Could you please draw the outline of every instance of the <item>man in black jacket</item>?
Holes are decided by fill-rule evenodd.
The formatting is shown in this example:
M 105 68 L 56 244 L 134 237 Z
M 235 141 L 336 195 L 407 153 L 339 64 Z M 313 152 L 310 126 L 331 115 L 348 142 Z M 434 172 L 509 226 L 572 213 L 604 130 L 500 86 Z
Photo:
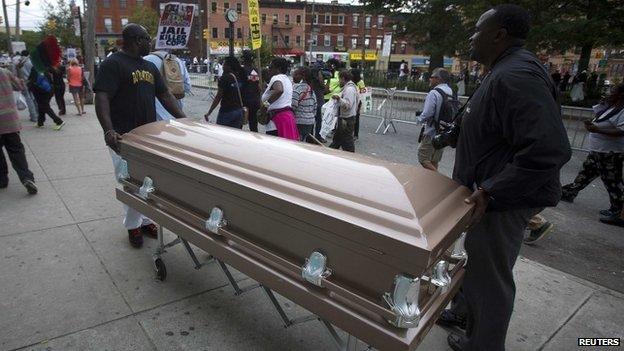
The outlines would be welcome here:
M 540 212 L 544 207 L 557 205 L 561 195 L 560 169 L 571 157 L 570 145 L 561 119 L 556 89 L 546 69 L 533 54 L 522 48 L 529 31 L 529 14 L 517 5 L 500 5 L 484 13 L 477 22 L 475 32 L 470 39 L 472 59 L 484 65 L 488 73 L 464 110 L 458 142 L 453 179 L 475 191 L 464 201 L 475 206 L 465 243 L 468 259 L 462 290 L 466 309 L 466 336 L 451 334 L 447 340 L 454 350 L 478 350 L 499 351 L 505 349 L 505 339 L 514 304 L 515 288 L 512 270 L 522 243 L 524 230 L 532 216 Z M 448 322 L 443 314 L 442 322 Z

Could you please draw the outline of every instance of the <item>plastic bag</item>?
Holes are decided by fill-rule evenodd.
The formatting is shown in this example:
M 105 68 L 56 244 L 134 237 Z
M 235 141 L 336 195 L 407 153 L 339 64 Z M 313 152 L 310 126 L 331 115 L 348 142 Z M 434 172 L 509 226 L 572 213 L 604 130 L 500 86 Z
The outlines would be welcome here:
M 14 92 L 14 96 L 16 104 L 17 110 L 21 111 L 27 109 L 27 105 L 25 99 L 21 93 L 19 92 Z
M 337 121 L 337 105 L 334 99 L 331 99 L 323 105 L 321 109 L 322 119 L 322 123 L 321 128 L 319 133 L 322 138 L 326 138 L 329 133 L 334 129 Z

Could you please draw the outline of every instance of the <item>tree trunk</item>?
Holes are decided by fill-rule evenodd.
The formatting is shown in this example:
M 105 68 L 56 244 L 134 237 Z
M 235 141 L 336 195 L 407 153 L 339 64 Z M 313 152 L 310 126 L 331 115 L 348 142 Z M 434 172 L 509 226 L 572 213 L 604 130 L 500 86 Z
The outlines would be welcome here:
M 434 70 L 433 69 L 441 67 L 442 69 L 444 66 L 444 54 L 441 52 L 432 52 L 430 55 L 429 71 L 430 73 Z
M 593 47 L 593 43 L 586 43 L 582 45 L 578 66 L 578 72 L 582 72 L 583 70 L 587 70 L 591 56 L 591 52 Z

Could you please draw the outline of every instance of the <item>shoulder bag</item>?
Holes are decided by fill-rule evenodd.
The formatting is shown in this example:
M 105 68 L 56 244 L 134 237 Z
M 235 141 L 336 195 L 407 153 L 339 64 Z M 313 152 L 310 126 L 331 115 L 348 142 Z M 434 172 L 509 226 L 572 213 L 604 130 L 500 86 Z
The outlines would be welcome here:
M 230 73 L 233 77 L 235 81 L 239 98 L 239 100 L 241 107 L 243 111 L 243 125 L 247 125 L 249 120 L 249 112 L 248 108 L 243 105 L 242 97 L 240 92 L 240 88 L 236 77 L 237 76 L 232 73 Z

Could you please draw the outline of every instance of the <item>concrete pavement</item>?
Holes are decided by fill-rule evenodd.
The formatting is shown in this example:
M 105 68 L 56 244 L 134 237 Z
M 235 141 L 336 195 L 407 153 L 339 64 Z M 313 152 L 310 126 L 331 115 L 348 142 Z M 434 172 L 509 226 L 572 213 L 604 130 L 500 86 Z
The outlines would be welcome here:
M 66 116 L 67 125 L 59 132 L 53 131 L 49 122 L 46 129 L 35 129 L 24 114 L 22 135 L 30 166 L 36 178 L 40 194 L 29 197 L 11 170 L 9 188 L 0 192 L 0 350 L 334 350 L 333 342 L 321 324 L 315 321 L 285 329 L 261 290 L 256 289 L 237 298 L 216 264 L 194 271 L 191 261 L 179 245 L 169 250 L 165 257 L 169 274 L 165 282 L 155 282 L 151 256 L 157 242 L 147 239 L 142 250 L 130 249 L 121 220 L 121 206 L 114 198 L 114 182 L 111 161 L 91 104 L 85 117 Z M 514 315 L 507 340 L 509 350 L 575 350 L 578 337 L 624 337 L 624 295 L 606 287 L 544 265 L 525 257 L 518 260 L 515 271 L 518 290 Z M 404 151 L 414 146 L 408 132 L 395 136 L 372 136 L 376 120 L 363 119 L 361 136 L 356 147 L 361 152 L 393 160 L 415 164 L 415 155 Z M 435 326 L 419 350 L 447 350 L 445 330 Z M 198 90 L 198 95 L 187 99 L 186 108 L 190 115 L 201 116 L 209 107 L 205 91 Z M 570 206 L 562 209 L 549 210 L 548 215 L 574 225 L 585 212 Z M 621 280 L 621 257 L 607 256 L 605 269 L 618 271 L 611 280 Z M 306 311 L 280 297 L 288 314 L 292 316 L 306 315 Z M 610 246 L 620 248 L 621 231 L 613 231 L 603 235 L 612 237 Z M 254 283 L 240 274 L 235 274 L 241 285 Z M 449 172 L 451 153 L 445 156 L 444 171 Z M 596 222 L 587 220 L 584 225 L 600 228 Z M 206 258 L 206 254 L 196 249 L 199 258 Z

